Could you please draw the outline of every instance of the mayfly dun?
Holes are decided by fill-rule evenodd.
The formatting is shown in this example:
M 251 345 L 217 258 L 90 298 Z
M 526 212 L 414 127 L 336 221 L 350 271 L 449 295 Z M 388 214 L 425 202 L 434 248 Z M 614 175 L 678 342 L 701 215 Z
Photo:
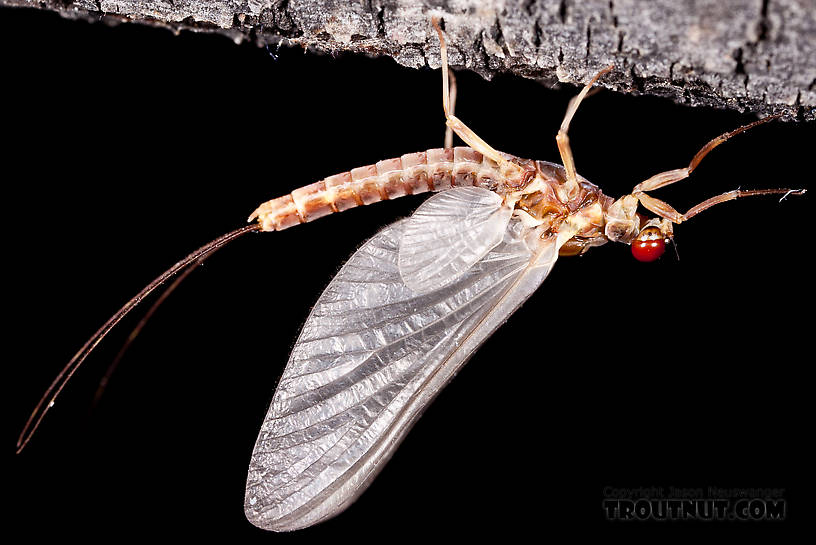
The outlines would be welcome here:
M 228 234 L 192 253 L 147 286 L 97 331 L 55 379 L 24 427 L 17 446 L 22 450 L 69 379 L 106 334 L 152 291 L 238 237 L 253 231 L 278 231 L 359 206 L 426 192 L 434 193 L 410 218 L 391 224 L 362 246 L 349 260 L 318 299 L 296 343 L 261 428 L 250 462 L 244 510 L 253 525 L 280 532 L 307 527 L 340 513 L 364 491 L 426 407 L 477 349 L 545 280 L 559 256 L 578 255 L 610 241 L 629 245 L 636 260 L 651 261 L 659 258 L 673 238 L 675 226 L 716 205 L 742 197 L 760 195 L 797 196 L 805 191 L 788 189 L 734 190 L 708 199 L 682 213 L 650 193 L 687 178 L 709 152 L 733 136 L 775 117 L 765 118 L 722 135 L 703 146 L 686 167 L 658 174 L 636 185 L 629 194 L 614 199 L 578 174 L 568 138 L 570 122 L 590 89 L 612 66 L 599 71 L 570 103 L 556 138 L 562 164 L 523 159 L 495 150 L 454 115 L 444 36 L 436 25 L 442 47 L 443 103 L 447 126 L 468 145 L 416 152 L 336 175 L 260 205 L 250 217 L 251 224 Z M 640 206 L 655 216 L 649 219 L 637 211 Z

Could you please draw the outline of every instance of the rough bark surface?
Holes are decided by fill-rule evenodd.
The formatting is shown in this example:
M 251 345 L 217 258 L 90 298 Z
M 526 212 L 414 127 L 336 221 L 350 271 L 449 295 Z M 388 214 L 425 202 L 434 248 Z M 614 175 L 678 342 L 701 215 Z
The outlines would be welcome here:
M 789 119 L 816 120 L 816 0 L 363 0 L 39 0 L 0 0 L 0 5 L 32 7 L 59 12 L 64 16 L 109 22 L 134 21 L 172 29 L 216 32 L 238 41 L 301 46 L 326 53 L 351 52 L 389 56 L 406 67 L 439 66 L 439 44 L 428 22 L 433 14 L 443 19 L 449 42 L 451 65 L 476 71 L 486 77 L 505 72 L 541 80 L 548 84 L 584 82 L 602 67 L 614 62 L 615 69 L 600 84 L 623 93 L 661 95 L 682 103 L 753 111 L 761 115 L 784 111 Z

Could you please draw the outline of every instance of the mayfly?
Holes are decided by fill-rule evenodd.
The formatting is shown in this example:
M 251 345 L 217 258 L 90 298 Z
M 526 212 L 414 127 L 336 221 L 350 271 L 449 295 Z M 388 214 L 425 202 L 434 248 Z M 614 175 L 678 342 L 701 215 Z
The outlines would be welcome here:
M 365 490 L 426 407 L 481 344 L 539 287 L 560 255 L 577 255 L 609 241 L 629 244 L 634 257 L 644 262 L 657 259 L 673 236 L 673 228 L 710 207 L 743 196 L 804 193 L 787 189 L 735 190 L 710 198 L 682 213 L 648 193 L 687 178 L 708 153 L 729 138 L 775 117 L 759 120 L 718 137 L 704 146 L 685 168 L 660 173 L 636 185 L 630 193 L 615 200 L 578 174 L 567 137 L 571 120 L 590 89 L 612 66 L 598 72 L 571 102 L 556 137 L 562 165 L 518 158 L 495 150 L 455 116 L 443 32 L 436 26 L 441 48 L 444 111 L 448 128 L 468 145 L 409 154 L 339 174 L 262 204 L 250 217 L 251 224 L 215 240 L 185 258 L 147 286 L 98 330 L 58 375 L 26 423 L 17 446 L 22 450 L 74 372 L 105 335 L 146 296 L 178 272 L 189 269 L 230 241 L 252 231 L 278 231 L 354 207 L 426 192 L 435 192 L 412 216 L 384 228 L 353 255 L 319 298 L 299 336 L 265 418 L 251 458 L 245 496 L 245 515 L 256 526 L 277 531 L 302 529 L 338 514 Z M 656 216 L 650 219 L 637 212 L 640 205 Z

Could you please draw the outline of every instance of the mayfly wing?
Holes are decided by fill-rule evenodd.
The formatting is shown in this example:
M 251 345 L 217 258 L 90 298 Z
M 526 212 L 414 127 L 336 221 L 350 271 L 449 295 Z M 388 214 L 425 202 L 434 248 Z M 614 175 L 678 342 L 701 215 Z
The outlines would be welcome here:
M 425 201 L 405 223 L 398 253 L 398 265 L 404 284 L 417 293 L 426 293 L 444 286 L 456 280 L 502 241 L 513 211 L 497 193 L 478 187 L 458 187 L 437 194 Z
M 555 239 L 542 240 L 537 232 L 524 228 L 518 220 L 510 221 L 502 241 L 454 282 L 428 293 L 418 294 L 404 284 L 398 264 L 399 247 L 409 221 L 404 219 L 382 230 L 354 254 L 318 299 L 293 350 L 259 434 L 250 463 L 245 502 L 245 514 L 253 524 L 266 529 L 284 531 L 307 527 L 343 511 L 369 484 L 423 410 L 475 350 L 544 281 L 558 255 Z

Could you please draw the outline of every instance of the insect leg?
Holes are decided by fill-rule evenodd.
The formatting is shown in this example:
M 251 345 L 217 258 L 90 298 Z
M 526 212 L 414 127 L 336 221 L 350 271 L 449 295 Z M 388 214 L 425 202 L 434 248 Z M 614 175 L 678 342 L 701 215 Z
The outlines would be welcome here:
M 453 71 L 449 71 L 450 83 L 450 90 L 449 94 L 450 100 L 450 110 L 452 116 L 455 111 L 455 106 L 457 94 L 457 88 L 455 75 Z M 451 127 L 446 124 L 446 129 L 445 133 L 444 146 L 445 149 L 451 149 L 453 146 L 453 132 Z
M 665 202 L 645 194 L 638 195 L 638 198 L 643 206 L 647 209 L 661 217 L 677 224 L 687 220 L 705 210 L 717 204 L 743 197 L 765 195 L 783 195 L 783 199 L 789 195 L 802 195 L 806 193 L 806 189 L 773 188 L 775 189 L 742 190 L 737 189 L 710 198 L 698 204 L 691 208 L 683 215 Z
M 743 126 L 714 138 L 695 154 L 688 167 L 660 173 L 640 183 L 633 188 L 632 194 L 636 196 L 640 192 L 651 191 L 671 184 L 681 180 L 687 178 L 709 152 L 722 143 L 734 136 L 747 130 L 782 116 L 784 114 L 777 114 L 764 118 Z
M 610 65 L 597 73 L 584 87 L 579 94 L 570 101 L 568 108 L 556 137 L 557 144 L 566 172 L 567 182 L 571 187 L 576 187 L 577 183 L 577 175 L 573 157 L 569 142 L 568 132 L 570 123 L 578 108 L 581 102 L 587 95 L 592 87 L 600 77 L 612 69 L 615 65 Z
M 437 18 L 433 18 L 432 23 L 438 35 L 440 42 L 440 52 L 442 65 L 443 85 L 443 107 L 446 118 L 446 125 L 473 149 L 504 167 L 518 171 L 522 168 L 507 160 L 495 149 L 488 144 L 453 114 L 452 101 L 449 82 L 450 78 L 450 72 L 448 66 L 446 42 Z
M 776 189 L 745 191 L 737 190 L 725 193 L 707 200 L 689 210 L 686 214 L 682 214 L 663 201 L 650 196 L 646 192 L 667 186 L 687 178 L 709 152 L 722 143 L 734 136 L 749 129 L 777 118 L 783 114 L 777 114 L 756 121 L 716 137 L 704 146 L 692 159 L 687 167 L 668 171 L 657 174 L 638 184 L 633 188 L 632 195 L 636 197 L 645 208 L 658 215 L 675 223 L 680 223 L 713 205 L 740 197 L 767 194 L 782 194 L 786 193 L 799 194 L 798 190 Z

